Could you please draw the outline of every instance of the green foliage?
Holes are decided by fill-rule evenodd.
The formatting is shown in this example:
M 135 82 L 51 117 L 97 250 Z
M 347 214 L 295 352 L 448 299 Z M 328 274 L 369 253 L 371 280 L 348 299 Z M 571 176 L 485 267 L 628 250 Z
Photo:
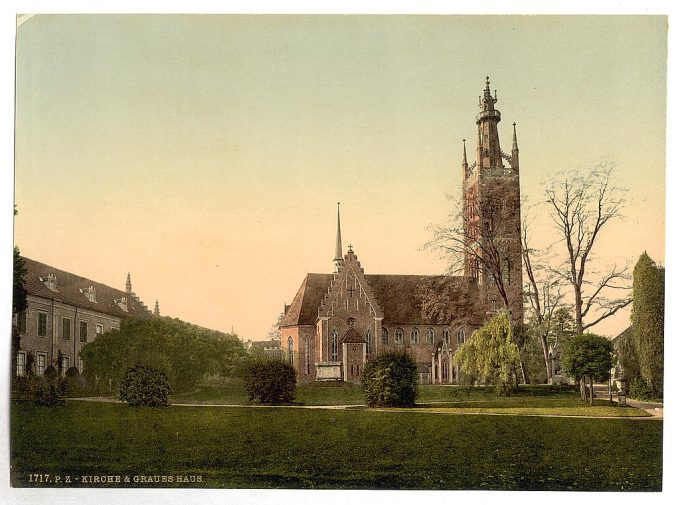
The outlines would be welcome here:
M 362 386 L 366 403 L 369 406 L 405 407 L 414 406 L 417 395 L 417 365 L 411 355 L 404 352 L 388 351 L 375 356 L 366 363 L 362 381 Z
M 632 398 L 643 400 L 650 400 L 653 398 L 653 394 L 652 389 L 645 379 L 638 377 L 634 377 L 629 381 L 628 388 L 628 395 Z
M 634 337 L 634 344 L 639 365 L 639 375 L 649 384 L 653 396 L 661 397 L 663 393 L 664 315 L 664 294 L 665 274 L 664 269 L 658 267 L 644 252 L 640 257 L 634 269 L 633 276 L 633 306 L 631 315 Z
M 513 329 L 507 312 L 502 311 L 497 314 L 483 326 L 474 332 L 470 338 L 456 352 L 453 359 L 460 367 L 461 371 L 478 381 L 499 386 L 504 393 L 513 387 L 516 369 L 519 365 L 520 356 L 518 347 L 513 337 Z
M 114 388 L 118 387 L 126 370 L 137 364 L 164 370 L 174 392 L 190 391 L 206 374 L 228 376 L 234 375 L 236 365 L 245 352 L 241 343 L 236 336 L 209 330 L 175 319 L 164 317 L 156 317 L 151 319 L 132 319 L 123 321 L 119 330 L 108 332 L 85 346 L 80 354 L 84 362 L 84 368 L 90 376 L 96 374 L 99 380 L 107 384 L 110 378 Z
M 80 373 L 77 367 L 72 366 L 66 370 L 65 375 L 65 381 L 68 387 L 68 391 L 74 391 L 81 387 L 80 380 Z
M 140 365 L 128 369 L 121 383 L 119 398 L 125 402 L 132 406 L 142 406 L 159 407 L 168 405 L 171 392 L 167 376 L 162 370 Z
M 274 404 L 291 402 L 294 398 L 296 385 L 296 371 L 290 364 L 277 360 L 256 359 L 249 362 L 245 371 L 244 378 L 245 388 L 251 401 L 257 401 L 261 403 Z
M 52 365 L 51 365 L 46 368 L 44 372 L 44 376 L 45 380 L 51 383 L 56 383 L 56 381 L 58 376 L 58 372 L 56 368 Z
M 55 407 L 64 405 L 63 397 L 66 389 L 62 384 L 63 383 L 55 378 L 50 379 L 43 377 L 34 376 L 29 379 L 28 388 L 28 395 L 35 405 L 47 407 Z
M 13 267 L 13 303 L 12 310 L 14 315 L 25 310 L 27 302 L 26 299 L 26 291 L 24 287 L 27 271 L 24 260 L 21 256 L 18 248 L 14 246 Z
M 640 378 L 640 369 L 637 348 L 635 340 L 635 334 L 631 326 L 618 337 L 614 343 L 617 360 L 624 372 L 624 375 L 627 379 Z
M 597 381 L 602 381 L 607 379 L 612 365 L 612 359 L 613 347 L 610 340 L 604 337 L 589 333 L 585 333 L 580 335 L 576 335 L 567 342 L 562 353 L 562 369 L 567 375 L 581 381 L 585 377 L 590 377 Z

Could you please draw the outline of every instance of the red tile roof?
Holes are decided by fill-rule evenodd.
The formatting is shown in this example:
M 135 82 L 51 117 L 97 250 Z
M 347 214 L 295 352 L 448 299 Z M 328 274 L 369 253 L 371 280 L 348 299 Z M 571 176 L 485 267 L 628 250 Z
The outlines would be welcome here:
M 372 289 L 384 313 L 383 325 L 390 324 L 409 324 L 414 325 L 435 324 L 432 320 L 423 316 L 421 311 L 422 303 L 420 296 L 420 289 L 430 281 L 436 279 L 444 279 L 444 276 L 412 275 L 366 275 L 365 277 Z M 325 274 L 311 273 L 306 276 L 282 321 L 281 326 L 315 325 L 318 313 L 318 308 L 333 279 L 333 274 Z M 456 289 L 468 291 L 470 287 L 470 279 L 466 277 L 446 277 L 447 282 L 453 283 Z
M 74 306 L 122 318 L 131 317 L 139 317 L 144 318 L 152 316 L 151 312 L 134 294 L 119 290 L 98 282 L 64 271 L 43 263 L 24 257 L 27 273 L 25 277 L 25 287 L 27 294 L 55 300 Z M 46 279 L 49 273 L 56 275 L 56 292 L 49 289 L 41 279 Z M 96 294 L 96 302 L 91 302 L 81 290 L 87 290 L 91 286 L 95 287 Z M 122 297 L 126 297 L 128 312 L 124 311 L 114 300 L 120 301 Z

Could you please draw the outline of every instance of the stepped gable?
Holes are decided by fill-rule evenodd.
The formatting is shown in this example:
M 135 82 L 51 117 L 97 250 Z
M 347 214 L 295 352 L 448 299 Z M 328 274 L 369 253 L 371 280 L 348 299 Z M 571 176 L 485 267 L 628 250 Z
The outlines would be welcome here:
M 327 274 L 309 273 L 305 278 L 289 307 L 279 327 L 303 325 L 315 325 L 317 317 L 317 311 L 328 289 L 333 278 L 333 274 Z
M 153 315 L 134 293 L 127 293 L 98 282 L 53 267 L 29 258 L 23 257 L 27 272 L 25 279 L 25 287 L 27 294 L 55 300 L 77 307 L 111 315 L 122 318 L 131 317 L 147 318 Z M 51 274 L 56 276 L 56 291 L 49 289 L 46 284 L 40 278 L 46 279 Z M 87 290 L 91 285 L 95 291 L 95 301 L 91 301 L 81 290 Z M 115 301 L 120 301 L 123 297 L 127 297 L 127 312 Z

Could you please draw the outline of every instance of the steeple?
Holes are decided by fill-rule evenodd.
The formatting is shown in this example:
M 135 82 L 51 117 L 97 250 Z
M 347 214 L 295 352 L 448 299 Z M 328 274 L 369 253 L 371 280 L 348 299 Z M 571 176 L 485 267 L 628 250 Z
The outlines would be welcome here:
M 516 129 L 516 124 L 517 123 L 513 122 L 513 139 L 511 155 L 511 167 L 516 170 L 520 169 L 519 168 L 519 151 L 517 142 Z
M 159 303 L 158 299 L 156 299 L 155 303 L 154 312 L 154 316 L 160 316 Z
M 479 99 L 479 105 L 482 110 L 477 116 L 478 134 L 477 167 L 481 170 L 491 168 L 503 168 L 502 156 L 499 139 L 497 125 L 501 118 L 500 112 L 494 108 L 497 101 L 496 91 L 491 95 L 489 76 L 486 76 L 486 84 L 482 95 Z
M 337 232 L 336 239 L 335 256 L 333 260 L 335 267 L 335 271 L 338 272 L 343 262 L 342 242 L 341 237 L 340 214 L 339 207 L 340 209 L 340 202 L 338 202 L 337 215 Z
M 131 278 L 129 271 L 127 274 L 126 285 L 126 292 L 128 293 L 132 293 L 132 289 Z

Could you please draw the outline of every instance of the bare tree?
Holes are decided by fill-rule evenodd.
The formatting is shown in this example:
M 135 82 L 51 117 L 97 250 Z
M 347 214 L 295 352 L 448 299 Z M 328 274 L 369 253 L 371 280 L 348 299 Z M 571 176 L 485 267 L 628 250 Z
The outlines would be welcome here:
M 553 372 L 550 354 L 549 338 L 553 330 L 553 319 L 558 309 L 563 306 L 562 302 L 564 295 L 560 285 L 560 279 L 552 273 L 550 269 L 546 267 L 546 261 L 533 262 L 539 252 L 529 246 L 529 227 L 526 217 L 522 224 L 522 254 L 525 270 L 527 275 L 525 291 L 525 295 L 531 309 L 532 325 L 541 343 L 546 370 L 546 376 L 549 383 Z
M 594 247 L 603 229 L 608 223 L 621 217 L 625 202 L 625 189 L 615 185 L 612 180 L 612 168 L 608 166 L 598 166 L 586 176 L 578 175 L 568 175 L 556 181 L 546 189 L 547 202 L 552 220 L 560 236 L 559 242 L 565 246 L 567 255 L 563 265 L 551 269 L 553 273 L 572 287 L 574 295 L 574 314 L 576 335 L 581 334 L 586 330 L 614 314 L 631 303 L 630 290 L 630 275 L 627 267 L 620 268 L 614 265 L 605 271 L 598 280 L 592 281 L 587 278 L 587 273 L 595 273 L 590 263 Z M 591 315 L 591 311 L 598 312 L 593 319 L 586 323 L 585 318 Z M 613 292 L 624 292 L 624 296 L 612 296 Z M 589 292 L 585 292 L 585 287 L 589 287 Z

